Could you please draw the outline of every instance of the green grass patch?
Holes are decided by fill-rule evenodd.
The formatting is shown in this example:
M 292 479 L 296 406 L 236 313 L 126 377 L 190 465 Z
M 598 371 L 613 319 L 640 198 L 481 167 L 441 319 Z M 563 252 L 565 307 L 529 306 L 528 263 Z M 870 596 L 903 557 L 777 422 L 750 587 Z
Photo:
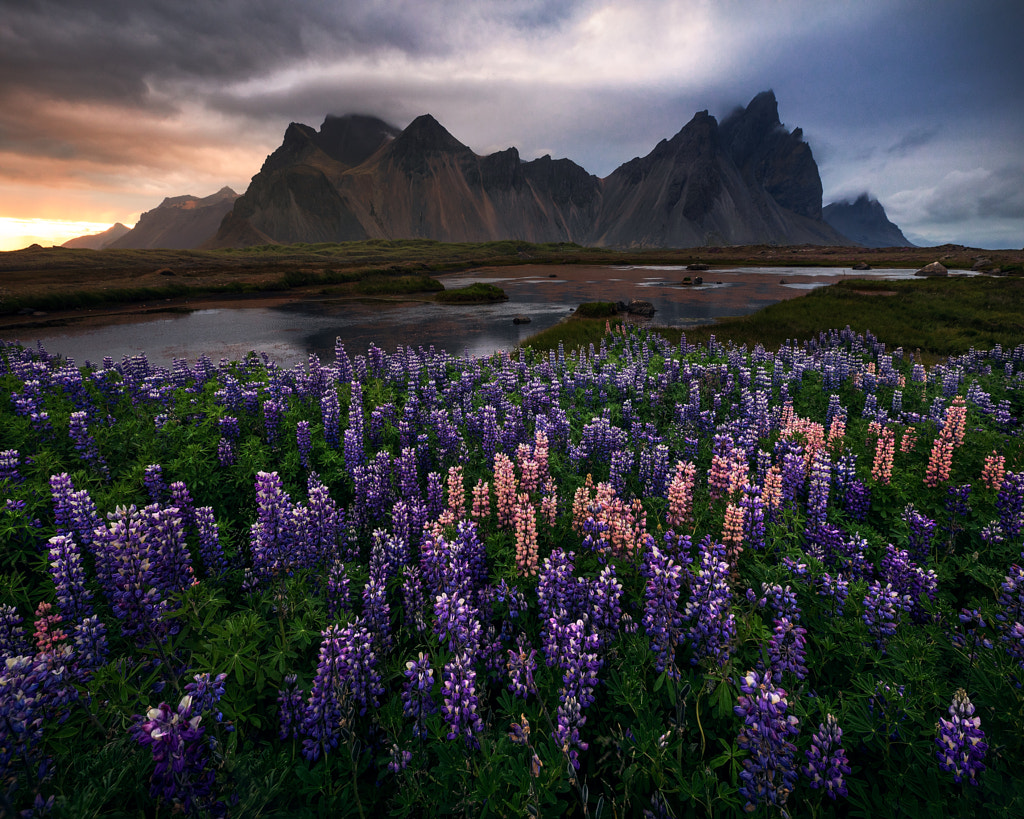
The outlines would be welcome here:
M 972 348 L 987 349 L 999 344 L 1010 348 L 1024 341 L 1024 321 L 1019 306 L 1024 298 L 1024 279 L 1013 277 L 975 277 L 967 278 L 934 278 L 906 281 L 851 280 L 815 290 L 804 296 L 774 304 L 750 315 L 685 330 L 688 342 L 705 343 L 712 334 L 719 340 L 729 339 L 738 344 L 761 344 L 767 349 L 776 349 L 788 339 L 806 339 L 835 328 L 848 326 L 860 333 L 868 333 L 885 340 L 890 349 L 901 347 L 938 358 L 965 352 Z M 671 341 L 678 341 L 681 330 L 661 330 Z
M 355 286 L 355 291 L 361 295 L 405 295 L 419 293 L 443 291 L 443 286 L 438 280 L 426 275 L 372 275 L 358 281 Z
M 579 305 L 576 311 L 575 315 L 581 318 L 608 318 L 616 316 L 618 312 L 617 305 L 612 302 L 587 302 Z
M 507 300 L 508 296 L 503 289 L 494 285 L 478 282 L 465 287 L 439 292 L 436 296 L 436 301 L 448 304 L 485 303 Z
M 901 281 L 851 280 L 811 291 L 807 295 L 776 303 L 749 315 L 689 328 L 655 328 L 670 341 L 677 344 L 684 332 L 689 343 L 706 344 L 713 334 L 717 340 L 775 350 L 791 339 L 810 339 L 830 330 L 848 326 L 859 333 L 868 333 L 885 340 L 890 349 L 918 350 L 932 360 L 976 349 L 989 349 L 997 344 L 1011 348 L 1024 341 L 1024 319 L 1018 306 L 1024 302 L 1024 279 L 1015 277 L 953 277 Z M 556 349 L 561 342 L 567 350 L 600 342 L 606 321 L 584 318 L 583 304 L 574 317 L 526 339 L 521 346 L 543 350 Z

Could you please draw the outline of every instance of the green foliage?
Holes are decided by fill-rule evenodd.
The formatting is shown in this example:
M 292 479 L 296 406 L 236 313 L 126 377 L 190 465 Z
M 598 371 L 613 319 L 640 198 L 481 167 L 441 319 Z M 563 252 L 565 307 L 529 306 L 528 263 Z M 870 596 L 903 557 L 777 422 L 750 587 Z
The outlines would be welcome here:
M 465 287 L 448 290 L 438 293 L 435 298 L 438 302 L 451 304 L 466 303 L 483 303 L 507 300 L 508 296 L 503 289 L 492 284 L 477 282 Z

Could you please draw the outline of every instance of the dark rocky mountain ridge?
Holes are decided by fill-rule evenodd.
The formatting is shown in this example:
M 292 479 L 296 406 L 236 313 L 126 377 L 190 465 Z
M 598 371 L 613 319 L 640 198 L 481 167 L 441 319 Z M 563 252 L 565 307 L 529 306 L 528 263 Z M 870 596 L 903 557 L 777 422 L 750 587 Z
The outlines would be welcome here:
M 908 241 L 898 226 L 889 220 L 882 205 L 866 193 L 862 193 L 852 202 L 848 200 L 831 203 L 822 210 L 823 219 L 837 230 L 858 244 L 873 248 L 896 247 L 913 247 L 912 243 Z
M 588 246 L 681 247 L 714 244 L 851 244 L 821 218 L 821 181 L 814 158 L 799 129 L 790 132 L 780 123 L 776 98 L 769 90 L 728 116 L 721 125 L 704 110 L 670 139 L 661 141 L 646 157 L 632 159 L 602 180 L 570 160 L 546 157 L 524 162 L 515 148 L 479 157 L 427 113 L 401 131 L 376 118 L 357 115 L 326 118 L 319 131 L 294 123 L 288 127 L 282 146 L 272 153 L 206 247 L 240 246 L 246 244 L 339 241 L 373 238 L 428 238 L 446 241 L 483 241 L 509 238 L 535 242 L 571 241 Z

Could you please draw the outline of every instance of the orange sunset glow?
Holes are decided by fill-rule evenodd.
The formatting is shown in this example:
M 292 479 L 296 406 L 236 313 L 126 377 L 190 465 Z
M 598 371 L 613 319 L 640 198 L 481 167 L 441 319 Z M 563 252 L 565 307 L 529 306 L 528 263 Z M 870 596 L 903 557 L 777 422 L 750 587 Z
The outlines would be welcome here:
M 44 247 L 57 246 L 75 237 L 103 232 L 109 228 L 112 224 L 87 221 L 53 220 L 47 219 L 0 217 L 0 251 L 8 251 L 22 249 L 34 244 Z

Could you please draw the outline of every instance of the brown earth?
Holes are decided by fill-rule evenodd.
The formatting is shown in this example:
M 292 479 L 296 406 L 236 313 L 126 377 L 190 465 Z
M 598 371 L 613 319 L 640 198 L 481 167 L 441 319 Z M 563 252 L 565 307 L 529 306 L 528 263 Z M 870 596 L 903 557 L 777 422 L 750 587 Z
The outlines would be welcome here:
M 536 264 L 584 265 L 663 264 L 709 264 L 711 269 L 738 266 L 832 266 L 849 268 L 862 261 L 873 267 L 918 268 L 937 260 L 950 268 L 970 269 L 978 259 L 990 259 L 993 266 L 1022 266 L 1024 250 L 983 250 L 952 245 L 927 248 L 772 247 L 764 246 L 697 248 L 641 251 L 571 248 L 548 252 L 532 246 L 507 259 L 484 255 L 477 260 L 465 247 L 454 261 L 446 261 L 440 251 L 427 261 L 353 259 L 341 243 L 328 251 L 298 246 L 256 254 L 164 250 L 102 251 L 33 248 L 0 253 L 0 328 L 51 326 L 81 321 L 108 322 L 156 311 L 187 310 L 212 306 L 252 306 L 298 299 L 359 298 L 352 284 L 336 282 L 337 274 L 410 273 L 437 275 L 484 266 Z M 32 310 L 32 300 L 58 297 L 82 293 L 104 297 L 104 303 L 76 309 Z M 300 273 L 310 282 L 292 287 L 283 277 Z M 158 291 L 169 286 L 184 286 L 185 295 Z M 225 288 L 244 289 L 248 292 L 224 293 Z

